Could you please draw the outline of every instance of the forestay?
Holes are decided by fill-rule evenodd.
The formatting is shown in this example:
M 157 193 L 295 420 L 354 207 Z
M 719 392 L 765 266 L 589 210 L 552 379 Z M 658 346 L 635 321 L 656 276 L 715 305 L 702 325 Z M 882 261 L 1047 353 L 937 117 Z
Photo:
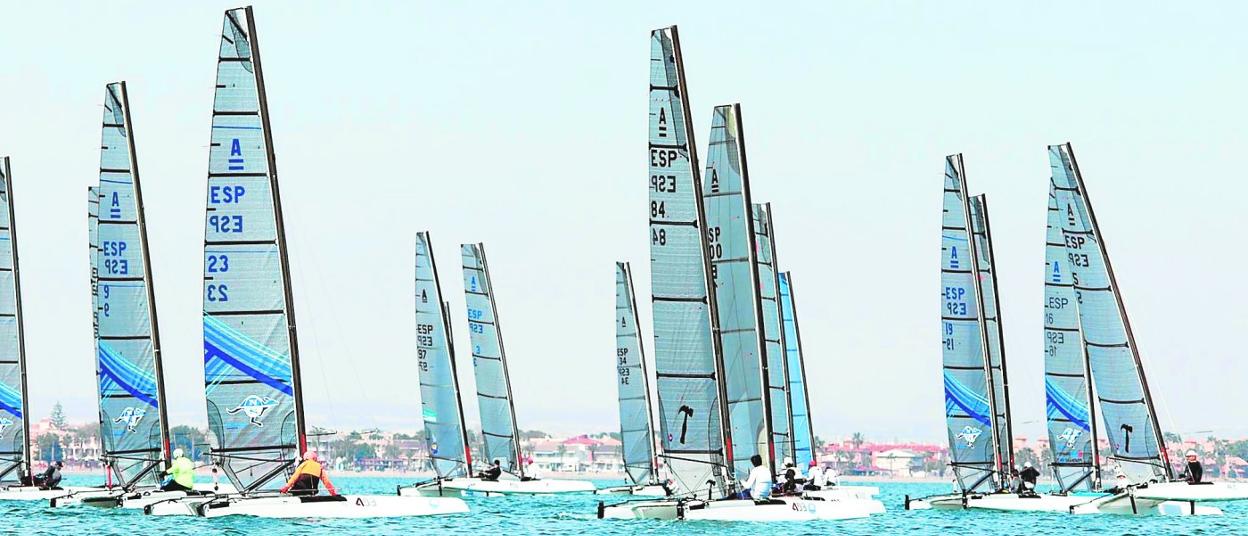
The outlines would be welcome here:
M 616 301 L 615 305 L 616 361 L 622 448 L 625 471 L 634 484 L 639 486 L 658 483 L 654 465 L 655 461 L 654 440 L 648 378 L 645 362 L 631 271 L 629 263 L 616 262 Z
M 964 181 L 961 155 L 947 156 L 944 183 L 941 277 L 942 289 L 942 348 L 946 422 L 953 469 L 959 485 L 964 492 L 996 490 L 993 479 L 997 461 L 989 388 L 989 381 L 976 277 L 976 257 L 969 240 L 968 198 Z
M 799 469 L 807 467 L 811 460 L 817 460 L 817 453 L 813 451 L 815 445 L 803 352 L 800 337 L 800 328 L 797 317 L 793 283 L 791 273 L 786 271 L 779 274 L 779 298 L 782 318 L 784 341 L 788 375 L 793 437 L 793 456 Z
M 1070 145 L 1049 145 L 1049 155 L 1064 243 L 1074 288 L 1081 331 L 1090 369 L 1112 453 L 1110 457 L 1133 483 L 1170 479 L 1173 475 L 1164 451 L 1164 445 L 1155 410 L 1139 357 L 1103 241 Z
M 438 478 L 451 478 L 471 475 L 472 461 L 468 443 L 452 343 L 449 316 L 444 303 L 429 233 L 419 232 L 416 239 L 415 272 L 415 298 L 417 349 L 422 410 L 427 446 Z
M 507 363 L 493 295 L 493 288 L 482 244 L 462 244 L 461 251 L 466 305 L 479 408 L 484 440 L 484 452 L 488 464 L 500 459 L 504 471 L 523 476 L 524 470 L 520 457 L 519 432 L 516 423 Z
M 990 224 L 985 194 L 970 197 L 969 205 L 975 248 L 975 256 L 978 266 L 978 279 L 983 307 L 981 316 L 986 337 L 992 396 L 999 465 L 1003 470 L 1014 466 L 1012 425 L 1008 385 L 1008 379 L 996 279 L 995 261 L 993 253 Z
M 212 455 L 239 491 L 279 487 L 306 446 L 300 395 L 297 340 L 279 192 L 260 61 L 251 8 L 227 10 L 220 47 L 210 144 L 204 266 L 204 358 L 208 423 L 218 444 Z
M 166 460 L 169 437 L 163 402 L 159 338 L 147 246 L 142 200 L 126 86 L 122 81 L 106 85 L 103 120 L 98 192 L 100 196 L 97 233 L 99 248 L 95 263 L 97 278 L 97 371 L 102 458 L 122 486 L 158 483 L 157 465 Z
M 728 430 L 724 425 L 723 391 L 718 379 L 722 374 L 722 363 L 713 333 L 717 328 L 714 316 L 715 296 L 710 289 L 710 269 L 705 255 L 708 246 L 704 230 L 700 180 L 676 27 L 654 30 L 651 35 L 649 110 L 649 221 L 656 376 L 660 419 L 661 449 L 674 478 L 676 494 L 704 490 L 710 480 L 712 489 L 703 495 L 722 496 L 730 492 L 724 471 Z
M 12 182 L 8 157 L 0 157 L 0 247 L 0 481 L 13 481 L 30 472 L 29 430 L 25 364 L 24 339 L 20 293 L 20 282 L 12 194 Z
M 758 278 L 758 294 L 762 310 L 762 327 L 767 374 L 766 388 L 769 398 L 772 436 L 776 460 L 782 460 L 794 457 L 793 430 L 793 417 L 790 410 L 789 372 L 786 358 L 784 336 L 781 324 L 778 296 L 779 292 L 773 221 L 771 215 L 770 203 L 752 205 L 752 213 L 754 233 L 754 247 Z M 804 466 L 797 466 L 804 470 Z
M 765 465 L 774 470 L 769 409 L 765 378 L 768 373 L 763 353 L 762 312 L 758 294 L 759 284 L 753 244 L 754 233 L 739 106 L 719 106 L 714 109 L 703 192 L 707 228 L 708 248 L 715 291 L 731 433 L 731 449 L 735 478 L 745 481 L 753 467 L 750 457 L 761 454 Z
M 1051 181 L 1048 206 L 1044 281 L 1045 291 L 1044 321 L 1045 381 L 1047 429 L 1053 461 L 1054 475 L 1063 491 L 1092 490 L 1099 487 L 1099 465 L 1094 447 L 1096 439 L 1094 414 L 1090 410 L 1091 390 L 1079 328 L 1079 321 L 1072 274 L 1069 269 L 1056 195 Z

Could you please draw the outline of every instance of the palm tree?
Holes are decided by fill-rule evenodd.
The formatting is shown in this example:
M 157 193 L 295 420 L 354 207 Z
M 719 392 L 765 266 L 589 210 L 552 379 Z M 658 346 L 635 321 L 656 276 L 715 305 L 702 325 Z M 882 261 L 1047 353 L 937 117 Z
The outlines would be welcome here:
M 862 444 L 865 443 L 865 439 L 862 433 L 858 432 L 853 432 L 851 439 L 851 443 L 853 444 L 855 452 L 861 448 Z

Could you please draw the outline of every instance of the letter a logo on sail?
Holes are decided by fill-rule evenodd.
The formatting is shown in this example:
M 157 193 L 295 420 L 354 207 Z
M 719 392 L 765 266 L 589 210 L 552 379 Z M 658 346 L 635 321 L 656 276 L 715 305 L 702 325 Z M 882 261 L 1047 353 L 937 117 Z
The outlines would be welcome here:
M 956 246 L 951 246 L 950 251 L 950 256 L 949 260 L 950 268 L 959 268 L 959 263 Z
M 240 145 L 240 141 L 238 138 L 234 138 L 232 141 L 230 156 L 242 156 L 241 146 Z

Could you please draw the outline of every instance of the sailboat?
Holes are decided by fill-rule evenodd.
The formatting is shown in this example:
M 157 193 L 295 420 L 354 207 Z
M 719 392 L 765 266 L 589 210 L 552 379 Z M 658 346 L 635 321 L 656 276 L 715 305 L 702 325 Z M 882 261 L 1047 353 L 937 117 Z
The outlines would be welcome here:
M 760 314 L 757 298 L 724 305 L 740 315 L 732 321 L 747 327 L 752 317 L 755 333 L 727 334 L 719 309 L 717 281 L 741 278 L 755 284 L 754 261 L 723 264 L 712 273 L 712 260 L 740 259 L 740 249 L 752 250 L 751 235 L 724 236 L 726 224 L 720 219 L 718 235 L 706 217 L 704 194 L 716 189 L 703 189 L 699 173 L 677 31 L 675 26 L 651 31 L 651 64 L 649 126 L 649 209 L 656 372 L 661 429 L 662 454 L 672 474 L 673 498 L 598 505 L 598 517 L 614 519 L 671 519 L 741 521 L 793 521 L 866 517 L 870 513 L 846 502 L 813 500 L 793 496 L 758 501 L 736 498 L 740 487 L 735 476 L 742 455 L 733 451 L 738 446 L 752 450 L 765 460 L 770 460 L 771 431 L 767 426 L 766 398 L 762 394 L 761 338 L 756 330 Z M 719 181 L 719 192 L 742 203 L 734 233 L 750 225 L 749 205 L 742 202 L 739 118 L 735 107 L 717 107 L 711 148 L 720 151 L 722 162 L 712 163 L 713 178 Z M 740 357 L 752 350 L 756 363 L 745 363 Z M 734 368 L 727 371 L 729 354 Z M 747 435 L 735 441 L 735 433 Z
M 210 455 L 239 493 L 201 497 L 187 497 L 148 505 L 144 510 L 147 514 L 172 515 L 345 518 L 417 516 L 468 512 L 461 499 L 362 495 L 291 495 L 275 491 L 291 476 L 307 446 L 299 356 L 289 264 L 270 125 L 252 8 L 226 10 L 220 49 L 210 148 L 204 248 L 204 293 L 203 308 L 205 389 L 209 427 L 217 443 Z
M 439 485 L 445 490 L 459 490 L 465 494 L 489 496 L 582 493 L 593 493 L 596 487 L 588 481 L 537 478 L 526 463 L 520 443 L 519 429 L 517 425 L 507 360 L 502 341 L 501 327 L 483 244 L 461 244 L 465 297 L 483 439 L 485 463 L 499 462 L 505 477 L 492 481 L 474 477 L 444 480 Z
M 1110 494 L 1071 509 L 1075 513 L 1115 513 L 1188 515 L 1219 514 L 1220 509 L 1197 504 L 1201 501 L 1248 500 L 1248 485 L 1222 482 L 1188 483 L 1176 477 L 1165 447 L 1164 438 L 1141 359 L 1100 230 L 1071 146 L 1067 143 L 1048 147 L 1056 205 L 1073 288 L 1078 294 L 1076 305 L 1082 342 L 1110 448 L 1109 462 L 1114 468 L 1115 480 Z
M 102 125 L 98 199 L 88 207 L 95 210 L 94 218 L 89 215 L 93 245 L 92 269 L 98 398 L 102 456 L 108 481 L 104 489 L 76 493 L 50 500 L 51 507 L 85 504 L 110 507 L 119 505 L 122 497 L 133 493 L 136 497 L 155 490 L 159 484 L 161 469 L 169 464 L 169 429 L 166 415 L 161 350 L 142 197 L 126 82 L 106 84 Z M 186 496 L 181 491 L 162 497 Z
M 401 488 L 398 495 L 423 495 L 427 496 L 460 495 L 462 488 L 443 487 L 444 483 L 473 479 L 472 458 L 458 380 L 448 304 L 444 301 L 429 232 L 417 233 L 415 264 L 415 300 L 416 310 L 417 354 L 426 444 L 436 476 L 435 480 Z
M 617 384 L 618 388 L 622 449 L 625 472 L 632 485 L 598 490 L 598 494 L 629 494 L 637 496 L 667 496 L 669 491 L 660 474 L 656 449 L 649 381 L 642 342 L 631 269 L 628 262 L 616 262 L 616 298 L 615 311 Z
M 778 293 L 786 366 L 788 373 L 793 454 L 797 467 L 801 468 L 809 465 L 811 461 L 819 461 L 817 457 L 807 382 L 804 355 L 802 351 L 799 326 L 796 313 L 796 301 L 792 276 L 789 271 L 778 272 Z

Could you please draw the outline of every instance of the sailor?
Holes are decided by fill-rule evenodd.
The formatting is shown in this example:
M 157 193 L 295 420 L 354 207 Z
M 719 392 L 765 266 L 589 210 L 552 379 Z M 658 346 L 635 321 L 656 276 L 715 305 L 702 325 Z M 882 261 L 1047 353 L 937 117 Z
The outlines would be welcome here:
M 826 483 L 825 475 L 817 460 L 812 459 L 809 464 L 804 489 L 814 491 L 820 490 Z
M 34 483 L 46 489 L 59 489 L 59 485 L 62 479 L 61 470 L 63 467 L 63 462 L 58 460 L 48 466 L 48 468 L 42 474 L 34 476 Z
M 189 491 L 193 488 L 195 464 L 188 458 L 184 455 L 184 451 L 180 448 L 176 448 L 173 452 L 172 461 L 168 470 L 161 474 L 170 478 L 161 486 L 161 491 Z
M 299 492 L 298 494 L 317 495 L 319 484 L 323 482 L 330 496 L 336 496 L 337 493 L 324 468 L 318 459 L 316 452 L 309 450 L 303 454 L 303 461 L 297 468 L 287 484 L 280 489 L 280 493 Z
M 1022 482 L 1020 476 L 1020 466 L 1016 464 L 1011 468 L 1010 475 L 1009 489 L 1017 492 L 1021 492 L 1022 486 Z M 1003 492 L 1007 492 L 1009 490 L 1000 490 Z
M 495 459 L 489 468 L 479 473 L 478 476 L 481 480 L 491 482 L 498 481 L 502 473 L 501 464 L 501 459 Z
M 769 468 L 764 467 L 761 455 L 756 455 L 751 456 L 750 460 L 753 466 L 746 480 L 742 484 L 751 499 L 757 500 L 766 500 L 770 498 L 773 482 L 773 477 Z
M 838 471 L 835 467 L 829 466 L 824 471 L 824 481 L 826 486 L 837 486 L 841 483 L 839 479 L 840 475 Z
M 781 492 L 787 494 L 797 493 L 798 473 L 795 463 L 792 458 L 786 457 L 783 461 L 784 470 L 781 474 L 780 486 Z
M 1034 494 L 1038 478 L 1040 476 L 1040 472 L 1035 468 L 1033 466 L 1031 462 L 1025 462 L 1019 476 L 1020 476 L 1022 483 L 1022 487 L 1019 491 L 1020 494 Z
M 1188 450 L 1185 455 L 1186 459 L 1186 468 L 1183 475 L 1188 484 L 1201 484 L 1203 475 L 1203 467 L 1195 450 Z

